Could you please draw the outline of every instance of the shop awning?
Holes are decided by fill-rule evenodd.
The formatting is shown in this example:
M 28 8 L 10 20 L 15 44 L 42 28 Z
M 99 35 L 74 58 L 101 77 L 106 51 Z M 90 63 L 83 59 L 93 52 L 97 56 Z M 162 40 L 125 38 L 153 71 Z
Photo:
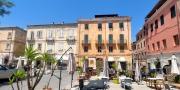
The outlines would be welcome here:
M 126 62 L 126 61 L 125 57 L 120 57 L 118 61 L 122 62 Z
M 113 57 L 108 57 L 108 61 L 115 61 Z

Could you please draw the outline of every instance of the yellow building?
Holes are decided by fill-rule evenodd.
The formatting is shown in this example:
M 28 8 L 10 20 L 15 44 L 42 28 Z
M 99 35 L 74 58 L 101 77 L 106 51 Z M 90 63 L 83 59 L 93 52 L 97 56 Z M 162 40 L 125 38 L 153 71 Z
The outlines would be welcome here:
M 119 16 L 116 14 L 111 14 L 109 15 L 95 15 L 95 18 L 91 19 L 79 19 L 78 22 L 78 28 L 77 37 L 78 43 L 77 47 L 78 53 L 78 60 L 79 60 L 78 64 L 80 64 L 80 61 L 83 56 L 86 56 L 88 60 L 88 65 L 94 69 L 99 65 L 98 63 L 99 61 L 102 65 L 103 60 L 108 60 L 110 69 L 112 67 L 113 63 L 120 63 L 122 69 L 125 70 L 131 70 L 132 63 L 131 46 L 131 21 L 130 17 L 126 16 Z
M 25 46 L 26 42 L 25 44 L 26 40 L 26 31 L 18 27 L 0 27 L 0 64 L 10 64 L 12 61 L 13 60 L 18 57 L 24 55 Z
M 75 23 L 70 23 L 56 24 L 52 23 L 54 24 L 48 24 L 32 25 L 28 25 L 27 30 L 27 46 L 32 46 L 40 52 L 38 53 L 44 53 L 46 52 L 53 55 L 58 59 L 60 59 L 61 55 L 69 48 L 72 47 L 71 51 L 70 51 L 63 56 L 63 60 L 67 61 L 69 56 L 68 55 L 69 52 L 73 52 L 76 56 L 76 36 L 77 24 Z

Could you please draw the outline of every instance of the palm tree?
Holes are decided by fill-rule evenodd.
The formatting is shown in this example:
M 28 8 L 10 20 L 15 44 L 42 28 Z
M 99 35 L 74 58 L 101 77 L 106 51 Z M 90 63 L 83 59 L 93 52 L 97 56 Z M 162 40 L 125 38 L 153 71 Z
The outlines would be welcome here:
M 54 58 L 49 54 L 47 53 L 40 54 L 36 51 L 38 50 L 34 50 L 33 47 L 26 47 L 25 52 L 25 57 L 26 57 L 28 61 L 27 62 L 27 68 L 28 66 L 27 73 L 27 78 L 28 90 L 34 90 L 35 88 L 38 84 L 42 78 L 44 73 L 45 73 L 45 70 L 49 62 L 50 63 L 55 62 Z M 37 67 L 31 67 L 33 66 L 32 62 L 37 62 L 35 61 L 40 60 L 42 63 L 38 71 Z M 33 75 L 33 70 L 37 71 L 36 75 L 34 78 Z

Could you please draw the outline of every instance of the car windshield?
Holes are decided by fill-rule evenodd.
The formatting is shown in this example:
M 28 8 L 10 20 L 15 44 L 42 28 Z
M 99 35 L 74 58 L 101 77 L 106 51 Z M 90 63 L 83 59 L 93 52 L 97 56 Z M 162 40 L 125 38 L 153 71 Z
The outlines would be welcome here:
M 0 70 L 7 70 L 7 67 L 0 65 Z

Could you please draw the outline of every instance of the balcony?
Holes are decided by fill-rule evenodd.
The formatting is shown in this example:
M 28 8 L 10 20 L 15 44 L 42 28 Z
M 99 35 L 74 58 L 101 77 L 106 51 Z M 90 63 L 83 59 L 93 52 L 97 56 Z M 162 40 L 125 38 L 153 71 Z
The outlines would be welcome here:
M 47 36 L 46 41 L 54 41 L 54 37 L 48 37 Z
M 27 42 L 35 42 L 35 38 L 31 37 L 29 37 L 25 40 L 27 40 Z
M 96 40 L 96 44 L 101 45 L 104 43 L 103 40 Z
M 127 44 L 127 40 L 118 40 L 117 43 L 119 45 L 126 45 Z
M 75 41 L 75 36 L 67 36 L 66 39 L 68 41 Z
M 108 45 L 112 44 L 111 45 L 117 43 L 116 42 L 115 40 L 107 40 L 107 44 L 110 44 Z
M 82 40 L 82 44 L 85 45 L 90 45 L 91 41 L 90 43 L 90 40 Z

